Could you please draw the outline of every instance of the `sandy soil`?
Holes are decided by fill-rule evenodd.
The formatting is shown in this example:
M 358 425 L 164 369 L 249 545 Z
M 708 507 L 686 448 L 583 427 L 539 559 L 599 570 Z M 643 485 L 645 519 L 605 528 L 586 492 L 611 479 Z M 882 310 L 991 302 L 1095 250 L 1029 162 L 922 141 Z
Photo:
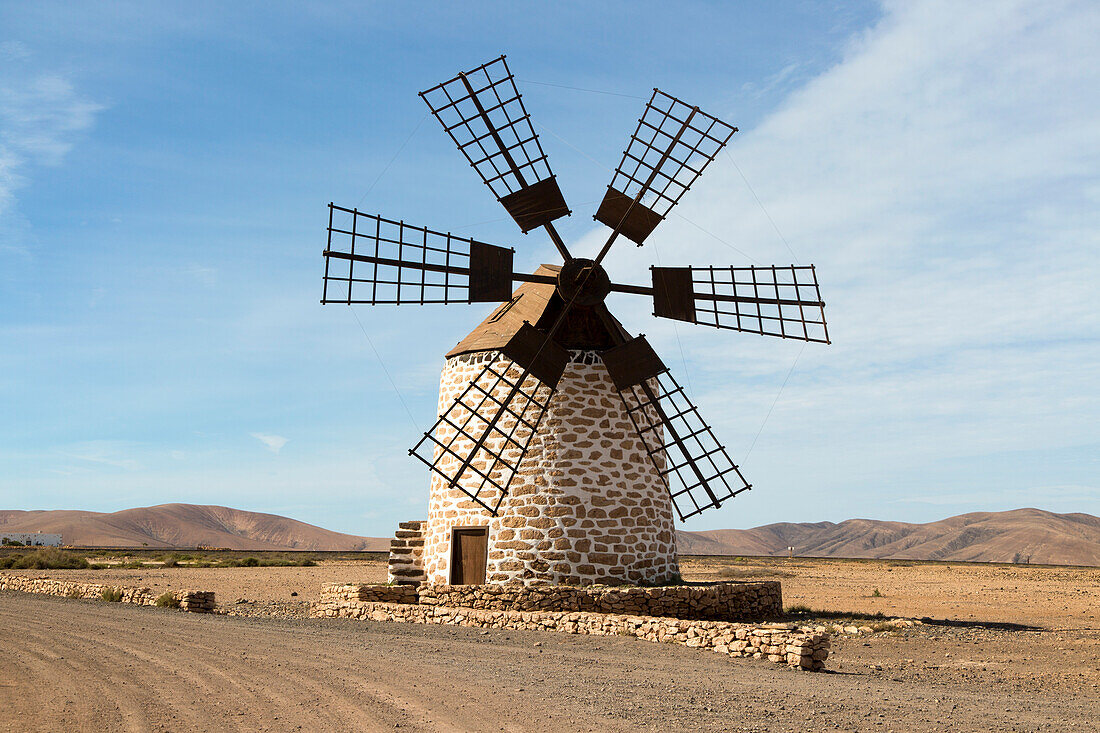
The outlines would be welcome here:
M 323 581 L 382 581 L 383 563 L 327 563 L 311 568 L 164 569 L 30 572 L 128 585 L 215 590 L 222 608 L 253 618 L 193 615 L 164 610 L 0 592 L 0 730 L 390 730 L 398 727 L 427 730 L 869 730 L 874 731 L 1095 730 L 1100 710 L 1100 569 L 865 561 L 684 558 L 684 575 L 691 580 L 779 578 L 787 603 L 837 611 L 945 619 L 899 632 L 835 638 L 829 674 L 813 675 L 751 660 L 736 660 L 688 648 L 625 639 L 301 618 Z
M 509 730 L 704 730 L 858 730 L 881 731 L 1092 730 L 1100 716 L 1100 692 L 1074 676 L 1083 666 L 1079 648 L 1063 656 L 1052 638 L 985 631 L 971 641 L 926 633 L 851 639 L 838 643 L 839 666 L 830 674 L 800 673 L 783 667 L 633 639 L 347 621 L 283 620 L 190 615 L 168 610 L 0 592 L 0 730 L 51 730 Z M 1041 684 L 1009 674 L 997 657 L 1030 657 L 1033 668 L 1065 667 L 1065 676 Z M 1057 636 L 1057 644 L 1082 644 L 1082 631 Z
M 695 581 L 731 579 L 774 579 L 782 581 L 785 606 L 804 605 L 813 609 L 893 616 L 1012 623 L 1054 629 L 1100 629 L 1100 568 L 1011 565 L 916 563 L 909 561 L 696 557 L 686 557 L 680 562 L 685 579 Z M 271 609 L 304 609 L 326 582 L 386 582 L 385 562 L 375 561 L 323 561 L 316 567 L 131 569 L 114 570 L 0 571 L 70 578 L 83 581 L 167 589 L 191 588 L 214 591 L 221 606 L 243 612 Z M 241 598 L 251 603 L 236 604 Z
M 894 616 L 1024 624 L 1047 628 L 1100 629 L 1100 567 L 1072 567 L 867 560 L 688 557 L 681 562 L 685 579 L 702 580 L 773 578 L 782 581 L 785 606 L 804 605 L 812 608 L 857 613 L 881 613 Z M 873 596 L 876 587 L 882 597 Z

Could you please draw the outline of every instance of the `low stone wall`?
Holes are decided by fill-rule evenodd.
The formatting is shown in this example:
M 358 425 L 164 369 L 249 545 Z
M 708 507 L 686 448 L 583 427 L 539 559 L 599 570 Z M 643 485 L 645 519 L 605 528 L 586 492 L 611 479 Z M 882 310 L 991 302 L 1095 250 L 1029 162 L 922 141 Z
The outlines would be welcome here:
M 418 602 L 417 587 L 410 585 L 382 585 L 329 583 L 322 585 L 320 596 L 321 601 L 330 602 L 355 601 L 406 604 L 414 604 Z
M 631 636 L 648 641 L 682 644 L 733 656 L 758 658 L 813 671 L 824 670 L 830 647 L 829 635 L 809 627 L 797 627 L 792 624 L 768 624 L 757 626 L 728 622 L 680 619 L 661 617 L 583 612 L 490 610 L 428 605 L 377 603 L 325 598 L 311 605 L 310 616 L 321 618 L 347 618 L 432 624 L 443 624 L 473 627 L 555 631 L 573 634 Z
M 699 585 L 665 586 L 652 588 L 616 586 L 522 586 L 517 584 L 495 585 L 422 585 L 419 589 L 419 603 L 425 605 L 515 611 L 575 611 L 596 613 L 670 617 L 681 619 L 723 621 L 759 621 L 779 617 L 782 613 L 781 584 L 775 581 L 735 583 L 727 582 Z
M 74 598 L 93 599 L 100 599 L 104 590 L 110 588 L 117 589 L 121 594 L 121 602 L 148 606 L 155 605 L 156 598 L 161 594 L 150 588 L 125 587 L 102 584 L 73 582 L 52 578 L 19 576 L 0 574 L 0 590 L 10 590 Z M 215 593 L 209 591 L 182 590 L 171 592 L 179 603 L 182 610 L 198 613 L 212 613 L 215 607 Z
M 427 581 L 423 565 L 424 538 L 427 522 L 422 520 L 401 522 L 395 536 L 391 541 L 388 560 L 388 581 L 394 583 L 416 585 Z

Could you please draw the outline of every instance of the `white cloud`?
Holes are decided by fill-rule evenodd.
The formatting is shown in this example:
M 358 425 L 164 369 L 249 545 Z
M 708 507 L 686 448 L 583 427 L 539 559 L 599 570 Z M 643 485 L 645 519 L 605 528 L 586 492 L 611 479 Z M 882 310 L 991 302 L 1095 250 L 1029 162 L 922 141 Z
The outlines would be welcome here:
M 84 463 L 94 464 L 129 471 L 135 471 L 142 468 L 142 464 L 138 461 L 131 457 L 133 446 L 125 442 L 105 440 L 94 440 L 75 444 L 63 449 L 58 452 L 66 458 Z M 66 475 L 81 471 L 79 467 L 54 471 Z
M 267 449 L 276 454 L 278 454 L 283 446 L 288 442 L 288 439 L 282 436 L 269 434 L 257 433 L 249 433 L 254 438 L 264 444 Z
M 844 488 L 851 462 L 833 460 L 834 474 L 822 469 L 830 455 L 843 450 L 885 477 L 920 460 L 1004 451 L 1053 449 L 1095 439 L 1100 406 L 1100 316 L 1095 289 L 1100 277 L 1100 133 L 1100 5 L 1084 2 L 957 3 L 932 1 L 887 3 L 882 21 L 852 41 L 839 63 L 797 91 L 758 127 L 736 135 L 729 150 L 803 264 L 817 263 L 833 346 L 808 345 L 752 456 L 785 468 L 801 492 Z M 772 339 L 646 319 L 626 324 L 649 334 L 678 373 L 680 343 L 689 357 L 690 379 L 702 408 L 740 458 L 762 420 L 800 347 Z M 790 264 L 791 256 L 729 160 L 721 156 L 678 207 L 683 215 L 763 263 Z M 660 259 L 663 265 L 745 263 L 743 257 L 673 215 L 652 237 L 652 248 L 615 247 L 609 260 L 613 278 L 646 282 L 645 266 Z M 736 110 L 711 110 L 737 124 Z
M 1093 500 L 1100 494 L 1100 487 L 1079 485 L 1057 485 L 1053 486 L 1040 486 L 1000 491 L 989 491 L 958 493 L 951 491 L 941 494 L 931 493 L 922 495 L 898 498 L 895 502 L 926 504 L 938 506 L 967 505 L 994 505 L 1007 504 L 1024 507 L 1037 500 L 1045 503 L 1086 502 Z
M 9 41 L 0 44 L 0 125 L 0 217 L 10 212 L 14 205 L 16 190 L 25 184 L 29 168 L 34 165 L 59 165 L 78 139 L 79 134 L 91 127 L 102 106 L 85 98 L 76 91 L 71 81 L 63 76 L 38 69 L 30 49 L 22 43 Z

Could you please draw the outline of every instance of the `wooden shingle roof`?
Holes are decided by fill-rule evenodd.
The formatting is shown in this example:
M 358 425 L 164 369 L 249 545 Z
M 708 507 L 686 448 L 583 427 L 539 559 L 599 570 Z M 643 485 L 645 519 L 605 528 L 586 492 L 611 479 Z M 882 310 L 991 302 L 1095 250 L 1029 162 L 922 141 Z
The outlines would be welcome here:
M 511 300 L 500 305 L 479 325 L 446 354 L 447 358 L 467 353 L 501 349 L 521 327 L 525 321 L 545 331 L 550 329 L 565 305 L 553 285 L 540 283 L 523 283 L 515 291 Z M 605 349 L 630 336 L 602 304 L 593 308 L 573 307 L 566 320 L 555 339 L 563 346 L 570 349 Z M 561 266 L 544 264 L 537 269 L 535 274 L 557 276 Z M 612 325 L 619 333 L 610 335 L 608 323 Z M 603 309 L 603 318 L 598 312 Z

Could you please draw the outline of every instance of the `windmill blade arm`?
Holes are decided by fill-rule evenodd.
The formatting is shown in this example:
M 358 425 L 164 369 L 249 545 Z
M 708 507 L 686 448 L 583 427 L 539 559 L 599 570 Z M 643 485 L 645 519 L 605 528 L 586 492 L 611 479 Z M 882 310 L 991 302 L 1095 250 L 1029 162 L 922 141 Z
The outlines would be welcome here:
M 513 250 L 345 208 L 329 204 L 328 244 L 324 251 L 325 269 L 322 303 L 406 304 L 496 302 L 511 298 Z M 345 226 L 335 222 L 346 217 L 350 220 Z
M 465 493 L 471 500 L 495 516 L 540 424 L 568 357 L 567 352 L 528 324 L 502 350 L 500 358 L 486 365 L 452 404 L 447 407 L 434 425 L 409 452 L 424 463 L 449 486 Z
M 639 434 L 649 456 L 667 488 L 680 519 L 684 520 L 709 508 L 717 508 L 726 500 L 751 488 L 687 395 L 642 336 L 602 353 L 603 359 L 632 423 Z
M 640 246 L 714 159 L 738 129 L 656 88 L 631 138 L 594 218 L 613 229 L 605 250 L 620 233 Z
M 564 243 L 551 224 L 555 220 L 571 213 L 560 190 L 505 59 L 501 57 L 468 71 L 419 94 L 445 131 L 481 178 L 524 232 L 544 225 L 560 252 L 568 259 Z
M 612 286 L 612 291 L 651 294 L 654 300 L 654 315 L 718 328 L 830 344 L 815 266 L 790 266 L 758 267 L 651 267 L 653 284 L 648 293 L 643 293 L 644 288 Z

